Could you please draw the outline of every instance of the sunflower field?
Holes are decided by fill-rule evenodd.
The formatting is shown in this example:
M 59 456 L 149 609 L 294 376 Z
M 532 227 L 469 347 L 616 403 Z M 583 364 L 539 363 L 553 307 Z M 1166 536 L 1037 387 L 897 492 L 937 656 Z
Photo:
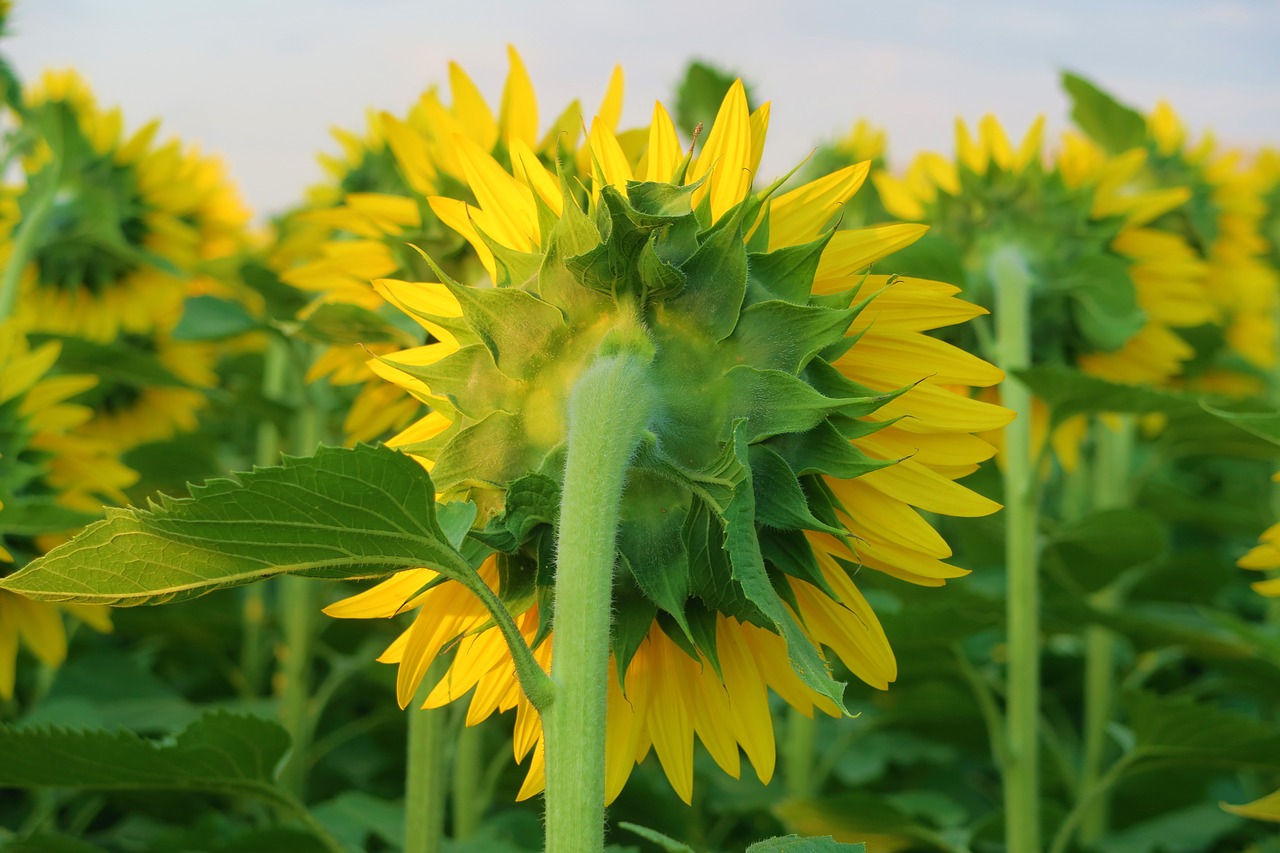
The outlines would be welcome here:
M 284 214 L 255 221 L 221 160 L 123 108 L 102 104 L 78 72 L 52 69 L 27 80 L 0 63 L 4 174 L 0 190 L 0 850 L 15 853 L 208 853 L 403 851 L 407 853 L 782 853 L 1280 853 L 1280 150 L 1235 150 L 1183 122 L 1171 103 L 1122 104 L 1098 82 L 1062 73 L 1073 126 L 1060 136 L 978 115 L 957 120 L 953 147 L 901 157 L 869 116 L 782 175 L 761 170 L 771 112 L 735 74 L 693 62 L 676 92 L 635 94 L 654 108 L 645 126 L 623 126 L 624 70 L 584 85 L 578 101 L 546 104 L 516 49 L 503 88 L 487 94 L 454 62 L 413 103 L 336 132 L 321 181 Z

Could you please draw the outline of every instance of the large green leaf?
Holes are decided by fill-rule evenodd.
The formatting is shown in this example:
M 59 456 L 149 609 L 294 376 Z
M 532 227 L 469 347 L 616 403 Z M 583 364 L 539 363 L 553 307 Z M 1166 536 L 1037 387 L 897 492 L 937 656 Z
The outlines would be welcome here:
M 0 787 L 17 788 L 49 787 L 106 790 L 180 790 L 254 797 L 296 808 L 295 800 L 274 785 L 275 768 L 289 747 L 289 736 L 278 724 L 264 719 L 219 712 L 204 716 L 179 734 L 170 745 L 149 741 L 127 731 L 71 731 L 63 729 L 16 729 L 0 726 Z
M 1164 555 L 1167 545 L 1167 533 L 1160 521 L 1149 513 L 1138 509 L 1118 509 L 1098 512 L 1059 526 L 1046 548 L 1045 560 L 1055 561 L 1073 581 L 1087 591 L 1095 591 L 1112 583 L 1126 570 L 1156 561 Z
M 207 341 L 222 340 L 261 328 L 261 323 L 255 318 L 238 302 L 207 295 L 189 297 L 185 302 L 181 319 L 172 334 L 176 340 Z
M 837 842 L 831 836 L 806 838 L 796 835 L 789 835 L 784 837 L 776 837 L 757 842 L 747 848 L 747 853 L 865 853 L 865 844 Z
M 1096 142 L 1110 153 L 1117 154 L 1143 143 L 1146 130 L 1146 121 L 1138 111 L 1120 103 L 1088 80 L 1065 71 L 1062 75 L 1062 84 L 1072 102 L 1071 116 L 1078 126 Z
M 1058 423 L 1074 415 L 1104 412 L 1142 414 L 1159 412 L 1166 413 L 1193 409 L 1201 404 L 1201 396 L 1188 393 L 1158 390 L 1148 387 L 1126 385 L 1107 381 L 1065 366 L 1047 365 L 1014 372 L 1017 377 L 1050 406 L 1054 422 Z
M 1149 693 L 1130 694 L 1124 702 L 1135 739 L 1134 757 L 1197 766 L 1226 766 L 1239 769 L 1280 770 L 1280 733 L 1275 727 L 1245 716 L 1187 698 L 1159 696 Z
M 1251 434 L 1262 438 L 1275 444 L 1280 444 L 1280 412 L 1231 412 L 1217 408 L 1205 402 L 1202 407 L 1207 411 L 1226 422 L 1231 424 Z
M 454 545 L 470 525 L 470 513 L 447 513 L 451 530 L 446 532 L 437 519 L 434 484 L 418 464 L 406 455 L 386 448 L 363 445 L 356 448 L 321 448 L 313 458 L 286 458 L 284 464 L 191 488 L 192 498 L 162 498 L 147 509 L 108 509 L 107 518 L 0 582 L 0 587 L 41 600 L 132 606 L 180 600 L 282 574 L 338 579 L 378 576 L 405 569 L 428 567 L 472 590 L 490 610 L 508 642 L 523 683 L 535 702 L 548 701 L 548 683 L 504 606 Z

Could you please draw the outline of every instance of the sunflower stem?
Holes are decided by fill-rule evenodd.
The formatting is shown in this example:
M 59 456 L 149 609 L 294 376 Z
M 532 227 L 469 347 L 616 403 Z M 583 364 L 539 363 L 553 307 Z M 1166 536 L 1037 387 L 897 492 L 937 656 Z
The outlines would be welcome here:
M 603 850 L 607 687 L 612 586 L 621 497 L 631 458 L 644 432 L 650 408 L 645 375 L 649 357 L 626 347 L 601 357 L 579 378 L 570 398 L 566 466 L 558 529 L 552 669 L 555 699 L 543 714 L 546 757 L 546 850 L 550 853 L 598 853 Z
M 304 578 L 284 577 L 279 586 L 284 647 L 282 666 L 281 719 L 293 742 L 292 752 L 281 773 L 281 780 L 287 789 L 300 799 L 304 799 L 310 747 L 315 722 L 311 699 L 311 674 L 314 656 L 314 640 L 318 629 L 320 606 L 318 585 Z M 295 419 L 292 449 L 298 455 L 313 455 L 321 442 L 323 411 L 316 389 L 304 387 L 300 406 Z
M 806 715 L 791 707 L 788 711 L 787 738 L 783 757 L 787 789 L 792 796 L 803 797 L 812 796 L 816 791 L 814 775 L 817 715 Z
M 464 840 L 473 835 L 478 827 L 485 808 L 485 800 L 481 791 L 481 781 L 484 767 L 483 742 L 483 732 L 480 726 L 467 726 L 464 712 L 455 742 L 452 782 L 452 808 L 453 820 L 452 837 L 456 840 Z
M 1020 853 L 1037 853 L 1041 849 L 1038 745 L 1040 673 L 1039 585 L 1036 536 L 1038 523 L 1039 497 L 1031 439 L 1032 396 L 1026 386 L 1012 374 L 1031 365 L 1030 300 L 1034 279 L 1026 259 L 1017 247 L 1005 244 L 990 255 L 988 269 L 995 288 L 996 351 L 998 364 L 1009 375 L 1001 387 L 1002 403 L 1016 413 L 1016 417 L 1005 429 L 1005 450 L 1003 474 L 1005 503 L 1008 652 L 1006 738 L 1002 771 L 1006 820 L 1006 849 Z
M 14 312 L 20 292 L 23 272 L 32 258 L 40 233 L 53 209 L 57 186 L 56 181 L 49 181 L 20 222 L 13 240 L 11 253 L 0 278 L 0 321 L 8 319 Z
M 443 849 L 447 778 L 445 756 L 448 741 L 447 713 L 444 709 L 420 707 L 422 702 L 443 674 L 444 668 L 438 659 L 430 668 L 414 702 L 408 710 L 408 725 L 405 808 L 404 815 L 405 853 L 438 853 Z
M 1083 756 L 1080 791 L 1092 792 L 1102 775 L 1107 751 L 1107 730 L 1114 703 L 1115 636 L 1107 629 L 1097 624 L 1085 628 L 1085 674 L 1084 689 Z M 1134 426 L 1131 416 L 1117 416 L 1118 422 L 1114 428 L 1100 420 L 1095 426 L 1096 462 L 1093 481 L 1094 485 L 1093 504 L 1095 511 L 1121 508 L 1130 505 L 1129 482 L 1133 448 Z M 1079 837 L 1084 846 L 1093 846 L 1106 831 L 1107 805 L 1105 794 L 1098 794 L 1086 805 L 1081 806 Z M 1102 610 L 1113 610 L 1119 603 L 1119 590 L 1113 584 L 1092 595 L 1091 604 Z

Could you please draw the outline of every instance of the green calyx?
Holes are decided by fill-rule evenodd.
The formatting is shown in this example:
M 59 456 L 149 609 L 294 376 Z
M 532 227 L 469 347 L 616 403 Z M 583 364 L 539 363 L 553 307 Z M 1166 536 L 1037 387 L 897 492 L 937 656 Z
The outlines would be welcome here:
M 1033 282 L 1032 303 L 1034 362 L 1072 364 L 1081 354 L 1118 351 L 1147 323 L 1129 269 L 1130 261 L 1110 247 L 1125 225 L 1120 215 L 1099 219 L 1091 215 L 1094 191 L 1090 186 L 1068 187 L 1057 169 L 1047 170 L 1035 161 L 1019 172 L 1005 171 L 992 161 L 984 175 L 959 166 L 960 192 L 954 196 L 941 189 L 926 218 L 931 226 L 930 234 L 896 257 L 902 261 L 902 273 L 962 284 L 967 299 L 994 310 L 996 302 L 990 260 L 1007 247 L 1014 247 L 1029 265 Z
M 622 349 L 648 362 L 647 381 L 652 400 L 642 441 L 630 467 L 621 503 L 612 644 L 621 675 L 655 619 L 679 645 L 716 663 L 714 611 L 768 628 L 786 637 L 795 669 L 816 689 L 840 703 L 842 691 L 788 609 L 786 574 L 828 589 L 802 531 L 822 531 L 844 536 L 822 474 L 850 478 L 893 463 L 866 458 L 847 440 L 877 428 L 861 419 L 897 396 L 869 390 L 847 379 L 829 363 L 854 343 L 846 334 L 865 302 L 853 305 L 854 290 L 818 298 L 809 294 L 825 239 L 772 252 L 749 252 L 743 233 L 768 227 L 761 198 L 750 198 L 715 222 L 691 205 L 695 187 L 633 182 L 623 192 L 606 186 L 597 205 L 586 212 L 569 196 L 561 217 L 544 220 L 543 244 L 538 254 L 517 254 L 492 243 L 502 287 L 470 288 L 445 280 L 462 309 L 461 318 L 429 317 L 458 338 L 459 350 L 427 367 L 389 361 L 428 385 L 431 403 L 454 421 L 443 435 L 407 450 L 435 458 L 432 478 L 443 500 L 472 500 L 481 508 L 475 536 L 501 553 L 502 595 L 513 608 L 539 603 L 543 637 L 550 628 L 554 532 L 561 488 L 568 396 L 585 370 L 600 357 Z

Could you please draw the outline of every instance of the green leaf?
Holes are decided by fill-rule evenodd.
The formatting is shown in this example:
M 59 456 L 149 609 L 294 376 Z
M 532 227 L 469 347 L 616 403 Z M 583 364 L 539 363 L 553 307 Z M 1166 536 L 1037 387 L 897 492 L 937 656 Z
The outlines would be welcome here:
M 503 514 L 494 518 L 482 533 L 472 534 L 498 550 L 510 553 L 516 551 L 528 538 L 538 526 L 544 524 L 554 528 L 557 522 L 560 500 L 560 486 L 556 481 L 544 475 L 535 473 L 523 476 L 511 483 L 506 492 Z
M 1058 560 L 1066 573 L 1087 591 L 1095 591 L 1109 585 L 1128 569 L 1154 562 L 1162 557 L 1167 549 L 1167 533 L 1161 521 L 1149 513 L 1139 509 L 1119 509 L 1097 512 L 1061 526 L 1056 530 L 1046 550 L 1045 559 Z
M 365 445 L 352 449 L 322 447 L 313 458 L 286 458 L 283 466 L 259 469 L 191 488 L 192 498 L 162 498 L 147 509 L 109 509 L 105 519 L 13 575 L 0 579 L 0 587 L 37 599 L 128 606 L 180 600 L 282 574 L 329 578 L 362 578 L 426 566 L 463 585 L 484 601 L 507 640 L 531 702 L 547 701 L 546 679 L 504 606 L 453 545 L 436 519 L 435 485 L 414 459 L 390 449 Z
M 1204 410 L 1228 423 L 1233 425 L 1246 432 L 1264 439 L 1274 444 L 1280 445 L 1280 412 L 1268 412 L 1264 413 L 1248 412 L 1233 412 L 1220 409 L 1206 402 L 1200 403 Z
M 331 799 L 311 807 L 312 816 L 340 841 L 352 850 L 364 850 L 369 848 L 369 840 L 371 836 L 396 848 L 402 848 L 404 844 L 404 807 L 381 799 L 359 790 L 348 790 Z
M 124 337 L 109 344 L 95 343 L 77 338 L 59 338 L 61 346 L 58 364 L 60 370 L 69 373 L 86 373 L 98 375 L 102 381 L 99 387 L 110 382 L 136 388 L 165 387 L 181 387 L 187 384 L 166 368 L 153 353 L 132 345 Z M 90 389 L 89 396 L 98 389 Z
M 1096 413 L 1120 413 L 1143 414 L 1158 412 L 1172 413 L 1199 406 L 1201 397 L 1190 393 L 1160 390 L 1149 387 L 1119 384 L 1088 375 L 1069 367 L 1046 365 L 1013 372 L 1034 394 L 1042 399 L 1050 406 L 1054 423 L 1058 423 L 1077 414 Z
M 696 126 L 700 123 L 704 125 L 704 131 L 709 128 L 725 96 L 738 75 L 731 71 L 720 68 L 701 61 L 693 61 L 688 66 L 676 92 L 674 119 L 676 125 L 685 135 L 692 135 Z M 747 87 L 747 98 L 750 108 L 754 109 L 753 92 Z
M 223 340 L 258 329 L 262 325 L 238 302 L 207 295 L 202 295 L 189 298 L 185 301 L 182 316 L 172 335 L 175 340 L 204 341 Z
M 298 336 L 315 343 L 325 344 L 350 345 L 366 343 L 395 343 L 405 346 L 412 346 L 418 343 L 401 329 L 374 311 L 348 303 L 329 302 L 320 304 L 313 310 L 307 312 L 298 329 Z
M 18 730 L 0 725 L 0 753 L 6 757 L 0 764 L 0 787 L 17 788 L 49 787 L 104 790 L 185 790 L 261 798 L 294 807 L 293 799 L 274 785 L 275 768 L 289 747 L 289 736 L 278 724 L 264 719 L 218 712 L 204 716 L 179 734 L 172 744 L 165 745 L 143 739 L 127 731 Z
M 1134 754 L 1137 758 L 1166 761 L 1193 766 L 1225 766 L 1238 769 L 1280 770 L 1280 734 L 1274 726 L 1188 697 L 1162 696 L 1144 692 L 1130 694 L 1123 702 L 1129 717 L 1129 726 L 1135 737 Z
M 841 536 L 845 535 L 847 531 L 826 525 L 813 516 L 796 474 L 782 457 L 765 445 L 752 445 L 749 452 L 756 506 L 757 523 L 783 530 L 806 530 L 823 531 Z
M 1240 827 L 1242 821 L 1234 815 L 1225 813 L 1216 803 L 1202 802 L 1186 808 L 1164 813 L 1154 818 L 1109 834 L 1098 843 L 1097 850 L 1101 853 L 1195 853 L 1215 849 L 1215 842 Z
M 1135 286 L 1129 272 L 1129 264 L 1121 257 L 1096 255 L 1079 259 L 1072 264 L 1070 275 L 1054 280 L 1053 287 L 1066 295 L 1070 303 L 1072 317 L 1086 340 L 1097 350 L 1112 352 L 1119 349 L 1145 326 L 1147 318 L 1139 304 Z
M 698 853 L 693 848 L 654 830 L 624 821 L 619 821 L 618 826 L 643 838 L 655 844 L 668 853 Z
M 6 500 L 0 511 L 0 536 L 32 537 L 43 534 L 67 531 L 86 525 L 98 519 L 98 515 L 85 513 L 62 506 L 50 497 L 23 497 Z
M 865 853 L 865 845 L 861 843 L 847 843 L 835 841 L 831 836 L 817 837 L 803 837 L 796 835 L 790 835 L 783 837 L 776 837 L 755 843 L 747 848 L 747 853 Z
M 807 383 L 791 374 L 778 370 L 762 370 L 746 365 L 738 365 L 729 370 L 725 376 L 725 383 L 730 390 L 730 399 L 736 407 L 732 416 L 745 419 L 747 442 L 753 444 L 769 437 L 782 434 L 807 432 L 821 423 L 832 413 L 844 410 L 849 400 L 828 398 Z
M 1072 103 L 1071 117 L 1079 127 L 1110 154 L 1119 154 L 1129 149 L 1143 144 L 1146 132 L 1146 121 L 1138 111 L 1119 102 L 1086 79 L 1069 72 L 1063 72 L 1061 82 Z

